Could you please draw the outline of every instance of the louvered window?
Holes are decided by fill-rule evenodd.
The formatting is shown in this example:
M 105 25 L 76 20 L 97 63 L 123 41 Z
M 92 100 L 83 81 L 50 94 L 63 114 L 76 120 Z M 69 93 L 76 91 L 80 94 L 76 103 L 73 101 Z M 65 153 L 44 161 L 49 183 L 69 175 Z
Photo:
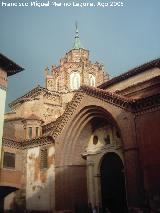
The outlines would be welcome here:
M 48 150 L 46 149 L 41 149 L 40 154 L 40 167 L 41 169 L 45 169 L 48 168 Z

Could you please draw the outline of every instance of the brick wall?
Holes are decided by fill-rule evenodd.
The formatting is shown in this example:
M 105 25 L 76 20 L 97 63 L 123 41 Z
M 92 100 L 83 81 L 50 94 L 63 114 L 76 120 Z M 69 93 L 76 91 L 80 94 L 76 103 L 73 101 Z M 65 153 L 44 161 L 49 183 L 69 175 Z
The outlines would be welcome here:
M 143 174 L 144 178 L 144 182 L 145 190 L 147 190 L 151 192 L 155 192 L 159 190 L 160 190 L 160 153 L 159 155 L 160 149 L 159 133 L 160 119 L 160 111 L 158 108 L 157 110 L 146 112 L 138 116 L 137 116 L 136 120 L 137 132 L 137 138 L 140 150 L 140 156 Z

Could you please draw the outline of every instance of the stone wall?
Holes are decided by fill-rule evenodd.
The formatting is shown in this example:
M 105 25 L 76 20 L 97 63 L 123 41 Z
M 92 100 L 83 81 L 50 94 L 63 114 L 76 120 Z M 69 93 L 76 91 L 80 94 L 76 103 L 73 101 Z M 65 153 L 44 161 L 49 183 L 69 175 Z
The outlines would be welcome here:
M 6 98 L 6 92 L 5 90 L 7 86 L 7 73 L 0 68 L 0 161 L 1 159 L 1 155 L 2 139 L 3 132 L 4 118 L 5 102 Z
M 48 151 L 48 164 L 47 168 L 43 169 L 40 168 L 40 160 L 41 162 L 40 155 L 40 149 L 43 147 L 37 147 L 28 149 L 27 154 L 27 165 L 26 170 L 27 168 L 26 181 L 26 206 L 27 210 L 46 211 L 50 211 L 54 209 L 54 190 L 55 186 L 54 179 L 55 181 L 54 162 L 54 153 L 55 151 L 53 146 L 48 146 L 50 147 L 46 147 Z
M 141 113 L 140 114 L 136 116 L 136 121 L 137 141 L 140 149 L 139 154 L 141 163 L 143 179 L 144 190 L 147 194 L 147 196 L 153 199 L 154 197 L 158 196 L 159 202 L 160 205 L 160 184 L 159 180 L 160 174 L 160 157 L 159 152 L 160 148 L 159 137 L 160 115 L 160 110 L 158 109 L 152 109 L 152 110 Z

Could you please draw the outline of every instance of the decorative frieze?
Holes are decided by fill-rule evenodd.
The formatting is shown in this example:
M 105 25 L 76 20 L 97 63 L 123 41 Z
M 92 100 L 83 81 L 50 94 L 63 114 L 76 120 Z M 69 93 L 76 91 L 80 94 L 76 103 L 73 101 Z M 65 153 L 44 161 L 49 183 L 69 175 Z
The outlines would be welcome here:
M 50 131 L 52 132 L 50 133 L 53 137 L 53 138 L 57 136 L 61 131 L 70 118 L 73 113 L 81 101 L 84 95 L 85 94 L 81 93 L 77 92 L 74 96 L 71 102 L 67 104 L 66 110 L 65 111 L 62 116 L 61 116 L 54 122 L 52 122 L 48 124 L 43 126 L 42 129 L 43 133 L 46 133 Z
M 57 137 L 61 132 L 65 125 L 69 120 L 71 116 L 76 109 L 77 107 L 80 103 L 85 94 L 98 98 L 123 109 L 134 113 L 141 111 L 141 112 L 150 108 L 154 107 L 154 108 L 160 105 L 160 94 L 150 97 L 142 99 L 136 100 L 131 99 L 112 93 L 108 92 L 104 90 L 86 86 L 84 86 L 80 88 L 79 92 L 76 93 L 73 99 L 68 105 L 63 115 L 58 118 L 55 122 L 52 122 L 42 127 L 44 128 L 42 129 L 44 134 L 49 134 L 53 136 L 53 138 Z
M 42 146 L 50 144 L 53 144 L 54 143 L 54 139 L 50 136 L 43 136 L 41 137 L 32 139 L 32 140 L 16 141 L 11 139 L 3 138 L 3 145 L 4 147 L 8 147 L 16 149 L 21 149 L 21 150 L 25 149 L 34 148 L 32 147 Z

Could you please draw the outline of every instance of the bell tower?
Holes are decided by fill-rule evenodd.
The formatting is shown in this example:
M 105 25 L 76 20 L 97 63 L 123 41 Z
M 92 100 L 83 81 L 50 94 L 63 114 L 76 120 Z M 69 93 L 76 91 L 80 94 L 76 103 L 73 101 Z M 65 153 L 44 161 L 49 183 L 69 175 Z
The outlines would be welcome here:
M 46 88 L 49 90 L 63 93 L 76 91 L 76 90 L 80 88 L 80 86 L 85 85 L 96 87 L 101 84 L 107 80 L 108 80 L 108 76 L 104 71 L 104 66 L 101 64 L 97 62 L 95 63 L 91 63 L 89 59 L 89 51 L 84 48 L 81 43 L 79 33 L 77 22 L 76 24 L 75 35 L 73 47 L 70 51 L 66 53 L 64 57 L 60 59 L 60 63 L 59 66 L 52 65 L 51 70 L 47 68 L 45 69 L 46 79 Z

